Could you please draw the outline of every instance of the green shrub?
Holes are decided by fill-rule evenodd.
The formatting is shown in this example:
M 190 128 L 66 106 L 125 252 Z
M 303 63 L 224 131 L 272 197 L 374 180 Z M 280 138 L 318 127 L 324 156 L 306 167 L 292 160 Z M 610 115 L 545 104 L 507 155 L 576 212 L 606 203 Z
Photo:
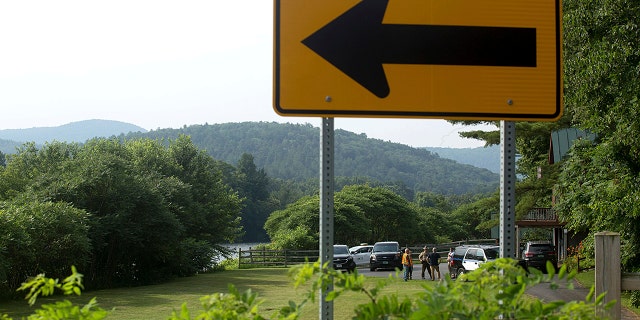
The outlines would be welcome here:
M 239 262 L 237 257 L 233 259 L 228 259 L 221 261 L 219 265 L 222 270 L 233 270 L 238 269 Z
M 301 249 L 309 249 L 318 247 L 318 241 L 309 230 L 308 227 L 299 225 L 292 230 L 282 230 L 276 233 L 272 238 L 272 246 L 276 249 L 290 249 L 294 248 Z
M 59 319 L 69 320 L 73 319 L 78 320 L 97 320 L 104 319 L 107 315 L 106 311 L 98 307 L 96 298 L 92 298 L 91 301 L 83 306 L 78 306 L 74 305 L 68 300 L 59 301 L 53 304 L 44 304 L 26 319 L 31 320 L 55 320 Z M 80 295 L 83 288 L 82 281 L 83 275 L 78 273 L 75 267 L 71 266 L 72 274 L 66 278 L 61 283 L 56 279 L 47 278 L 42 274 L 28 280 L 17 290 L 22 291 L 28 291 L 26 297 L 30 305 L 34 305 L 39 296 L 48 296 L 54 294 L 55 291 L 61 291 L 65 295 Z M 5 315 L 1 315 L 0 319 L 7 320 L 12 319 Z
M 16 199 L 16 200 L 0 202 L 0 296 L 10 296 L 28 276 L 46 272 L 55 277 L 61 277 L 65 275 L 69 265 L 84 265 L 89 259 L 91 245 L 88 235 L 88 215 L 86 211 L 74 208 L 70 203 L 45 201 L 47 202 L 30 201 L 26 199 Z
M 630 295 L 630 301 L 632 306 L 636 308 L 640 308 L 640 290 L 633 290 Z

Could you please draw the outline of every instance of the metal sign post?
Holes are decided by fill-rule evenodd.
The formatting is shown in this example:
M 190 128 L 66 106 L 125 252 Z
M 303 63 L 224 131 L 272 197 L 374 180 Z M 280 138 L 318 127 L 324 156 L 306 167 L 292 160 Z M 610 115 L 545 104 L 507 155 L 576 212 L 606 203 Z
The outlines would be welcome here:
M 515 153 L 516 149 L 515 144 L 515 123 L 512 121 L 500 121 L 500 145 L 501 149 L 500 192 L 500 257 L 515 258 L 515 250 L 516 246 L 515 239 L 515 182 L 516 178 L 515 169 Z
M 334 118 L 322 118 L 321 134 L 320 141 L 320 202 L 319 225 L 319 231 L 320 237 L 319 242 L 320 262 L 322 267 L 326 262 L 331 268 L 333 261 L 334 223 Z M 333 290 L 333 278 L 330 282 L 326 289 L 320 288 L 319 318 L 325 320 L 333 320 L 333 301 L 326 301 L 327 294 Z

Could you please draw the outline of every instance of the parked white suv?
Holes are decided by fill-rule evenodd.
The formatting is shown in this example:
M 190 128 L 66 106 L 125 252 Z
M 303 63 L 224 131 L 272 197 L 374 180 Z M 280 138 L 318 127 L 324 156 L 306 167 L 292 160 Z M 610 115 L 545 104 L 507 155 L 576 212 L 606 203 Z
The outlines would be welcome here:
M 373 245 L 358 245 L 360 246 L 356 246 L 349 248 L 349 250 L 353 257 L 356 264 L 359 265 L 368 265 L 370 261 L 370 257 L 373 247 Z
M 454 259 L 453 257 L 454 264 L 451 268 L 451 272 L 455 272 L 456 277 L 461 274 L 475 270 L 484 262 L 496 260 L 499 257 L 500 247 L 495 245 L 464 245 L 456 248 L 454 252 Z

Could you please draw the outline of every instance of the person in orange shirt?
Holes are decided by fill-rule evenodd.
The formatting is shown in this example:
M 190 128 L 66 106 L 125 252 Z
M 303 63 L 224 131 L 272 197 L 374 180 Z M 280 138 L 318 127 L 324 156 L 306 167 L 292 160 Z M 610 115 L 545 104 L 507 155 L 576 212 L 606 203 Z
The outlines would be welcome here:
M 411 256 L 411 252 L 409 248 L 405 248 L 405 252 L 402 256 L 403 273 L 403 277 L 404 281 L 407 281 L 412 278 L 413 261 Z

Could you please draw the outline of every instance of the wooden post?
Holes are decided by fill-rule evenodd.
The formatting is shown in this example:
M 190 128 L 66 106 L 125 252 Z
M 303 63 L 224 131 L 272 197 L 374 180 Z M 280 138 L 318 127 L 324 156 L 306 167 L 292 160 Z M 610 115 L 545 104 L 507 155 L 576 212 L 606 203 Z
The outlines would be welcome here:
M 620 245 L 620 233 L 604 231 L 595 234 L 595 292 L 596 296 L 606 292 L 603 302 L 605 304 L 615 299 L 616 303 L 612 308 L 608 310 L 598 307 L 595 313 L 599 316 L 606 316 L 612 319 L 621 319 L 621 268 Z
M 241 266 L 242 250 L 239 246 L 238 248 L 238 267 L 240 270 Z
M 286 269 L 287 265 L 287 251 L 285 248 L 284 253 L 284 266 Z

